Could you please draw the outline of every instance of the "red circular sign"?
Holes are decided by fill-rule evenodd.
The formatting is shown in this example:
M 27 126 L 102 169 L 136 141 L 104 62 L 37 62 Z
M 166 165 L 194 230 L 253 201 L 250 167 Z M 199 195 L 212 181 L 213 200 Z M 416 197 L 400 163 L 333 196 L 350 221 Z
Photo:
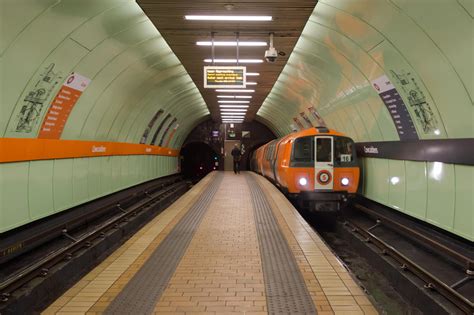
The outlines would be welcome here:
M 319 184 L 324 185 L 326 185 L 331 182 L 332 178 L 332 176 L 330 172 L 326 170 L 323 170 L 319 171 L 316 177 L 317 180 Z
M 72 75 L 68 78 L 67 83 L 69 84 L 76 78 L 74 77 L 76 76 Z

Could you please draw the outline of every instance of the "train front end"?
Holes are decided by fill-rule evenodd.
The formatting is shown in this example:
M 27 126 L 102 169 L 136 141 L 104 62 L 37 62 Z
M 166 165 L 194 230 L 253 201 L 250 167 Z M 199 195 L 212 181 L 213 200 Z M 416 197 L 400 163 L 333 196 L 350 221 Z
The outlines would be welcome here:
M 293 143 L 288 177 L 288 192 L 297 200 L 301 207 L 310 211 L 335 211 L 339 210 L 346 205 L 348 198 L 357 192 L 360 176 L 360 168 L 358 164 L 355 147 L 353 140 L 340 134 L 329 131 L 326 133 L 319 133 L 316 135 L 307 136 L 296 138 Z

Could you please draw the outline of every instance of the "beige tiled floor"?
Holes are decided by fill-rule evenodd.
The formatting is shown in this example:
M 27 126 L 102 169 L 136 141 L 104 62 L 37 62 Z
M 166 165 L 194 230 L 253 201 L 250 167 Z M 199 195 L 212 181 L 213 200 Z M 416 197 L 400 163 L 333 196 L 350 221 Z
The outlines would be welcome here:
M 114 298 L 139 269 L 154 250 L 205 189 L 208 184 L 216 174 L 212 174 L 201 181 L 189 191 L 144 227 L 123 245 L 64 294 L 46 309 L 42 314 L 70 314 L 75 313 L 82 314 L 86 313 L 91 314 L 103 312 Z
M 244 176 L 226 175 L 221 185 L 183 258 L 180 263 L 167 289 L 154 310 L 175 313 L 194 311 L 211 313 L 245 312 L 250 315 L 256 312 L 265 312 L 266 304 L 260 256 L 251 200 L 249 197 L 250 193 Z
M 318 308 L 318 314 L 323 314 L 322 310 L 340 314 L 379 314 L 366 295 L 360 288 L 343 265 L 316 233 L 300 215 L 287 199 L 269 182 L 263 177 L 253 174 L 258 181 L 265 193 L 288 241 L 296 257 L 314 301 Z M 321 310 L 321 306 L 326 306 L 329 301 L 330 310 L 327 306 Z
M 260 255 L 249 189 L 244 176 L 226 173 L 222 183 L 169 284 L 155 307 L 155 312 L 162 314 L 220 314 L 229 313 L 266 314 L 266 302 Z M 378 314 L 370 301 L 338 259 L 279 191 L 262 177 L 253 174 L 266 194 L 275 215 L 294 254 L 319 314 Z M 208 176 L 174 204 L 157 217 L 49 307 L 43 314 L 98 314 L 104 311 L 112 300 L 139 269 L 164 238 L 195 201 L 216 173 Z

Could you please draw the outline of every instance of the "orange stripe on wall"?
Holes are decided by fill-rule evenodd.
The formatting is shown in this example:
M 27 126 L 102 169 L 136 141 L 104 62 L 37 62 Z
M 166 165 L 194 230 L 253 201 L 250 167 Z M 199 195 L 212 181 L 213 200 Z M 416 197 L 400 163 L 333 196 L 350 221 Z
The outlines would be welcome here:
M 143 144 L 139 144 L 115 142 L 87 141 L 73 140 L 40 139 L 0 138 L 0 163 L 25 161 L 87 157 L 129 155 L 154 155 L 171 156 L 175 157 L 179 155 L 179 150 L 162 147 Z

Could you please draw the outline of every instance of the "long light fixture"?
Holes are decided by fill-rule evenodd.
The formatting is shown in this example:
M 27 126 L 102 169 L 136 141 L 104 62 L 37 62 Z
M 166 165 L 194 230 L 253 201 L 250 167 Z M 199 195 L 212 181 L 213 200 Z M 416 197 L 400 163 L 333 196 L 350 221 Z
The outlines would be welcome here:
M 217 98 L 221 98 L 236 99 L 251 99 L 252 97 L 253 96 L 241 95 L 236 96 L 226 95 L 218 95 Z
M 230 103 L 237 104 L 235 103 L 240 104 L 247 104 L 251 102 L 247 100 L 218 100 L 218 103 Z
M 228 15 L 186 15 L 185 18 L 187 20 L 209 21 L 272 21 L 272 16 L 250 16 Z
M 257 82 L 246 82 L 246 85 L 257 85 Z
M 252 72 L 248 72 L 247 71 L 246 76 L 259 76 L 260 74 L 261 73 Z
M 241 118 L 245 116 L 247 114 L 245 113 L 221 113 L 221 116 L 224 117 L 237 117 Z
M 218 46 L 237 46 L 237 42 L 235 41 L 214 41 L 214 43 L 210 41 L 199 41 L 195 43 L 197 44 L 195 45 L 202 46 L 213 46 L 211 45 Z M 267 42 L 253 41 L 239 41 L 238 44 L 240 46 L 253 46 L 251 47 L 260 46 L 267 46 Z
M 263 63 L 263 60 L 261 59 L 239 59 L 238 62 L 243 64 L 244 63 Z M 214 64 L 215 63 L 237 63 L 237 59 L 214 59 Z M 212 63 L 213 61 L 211 58 L 207 58 L 203 60 L 207 63 Z
M 220 108 L 247 108 L 250 106 L 248 105 L 219 105 Z
M 252 89 L 217 89 L 214 91 L 218 92 L 229 93 L 252 93 L 256 91 Z
M 248 110 L 246 109 L 227 109 L 223 108 L 222 107 L 221 112 L 245 112 Z

